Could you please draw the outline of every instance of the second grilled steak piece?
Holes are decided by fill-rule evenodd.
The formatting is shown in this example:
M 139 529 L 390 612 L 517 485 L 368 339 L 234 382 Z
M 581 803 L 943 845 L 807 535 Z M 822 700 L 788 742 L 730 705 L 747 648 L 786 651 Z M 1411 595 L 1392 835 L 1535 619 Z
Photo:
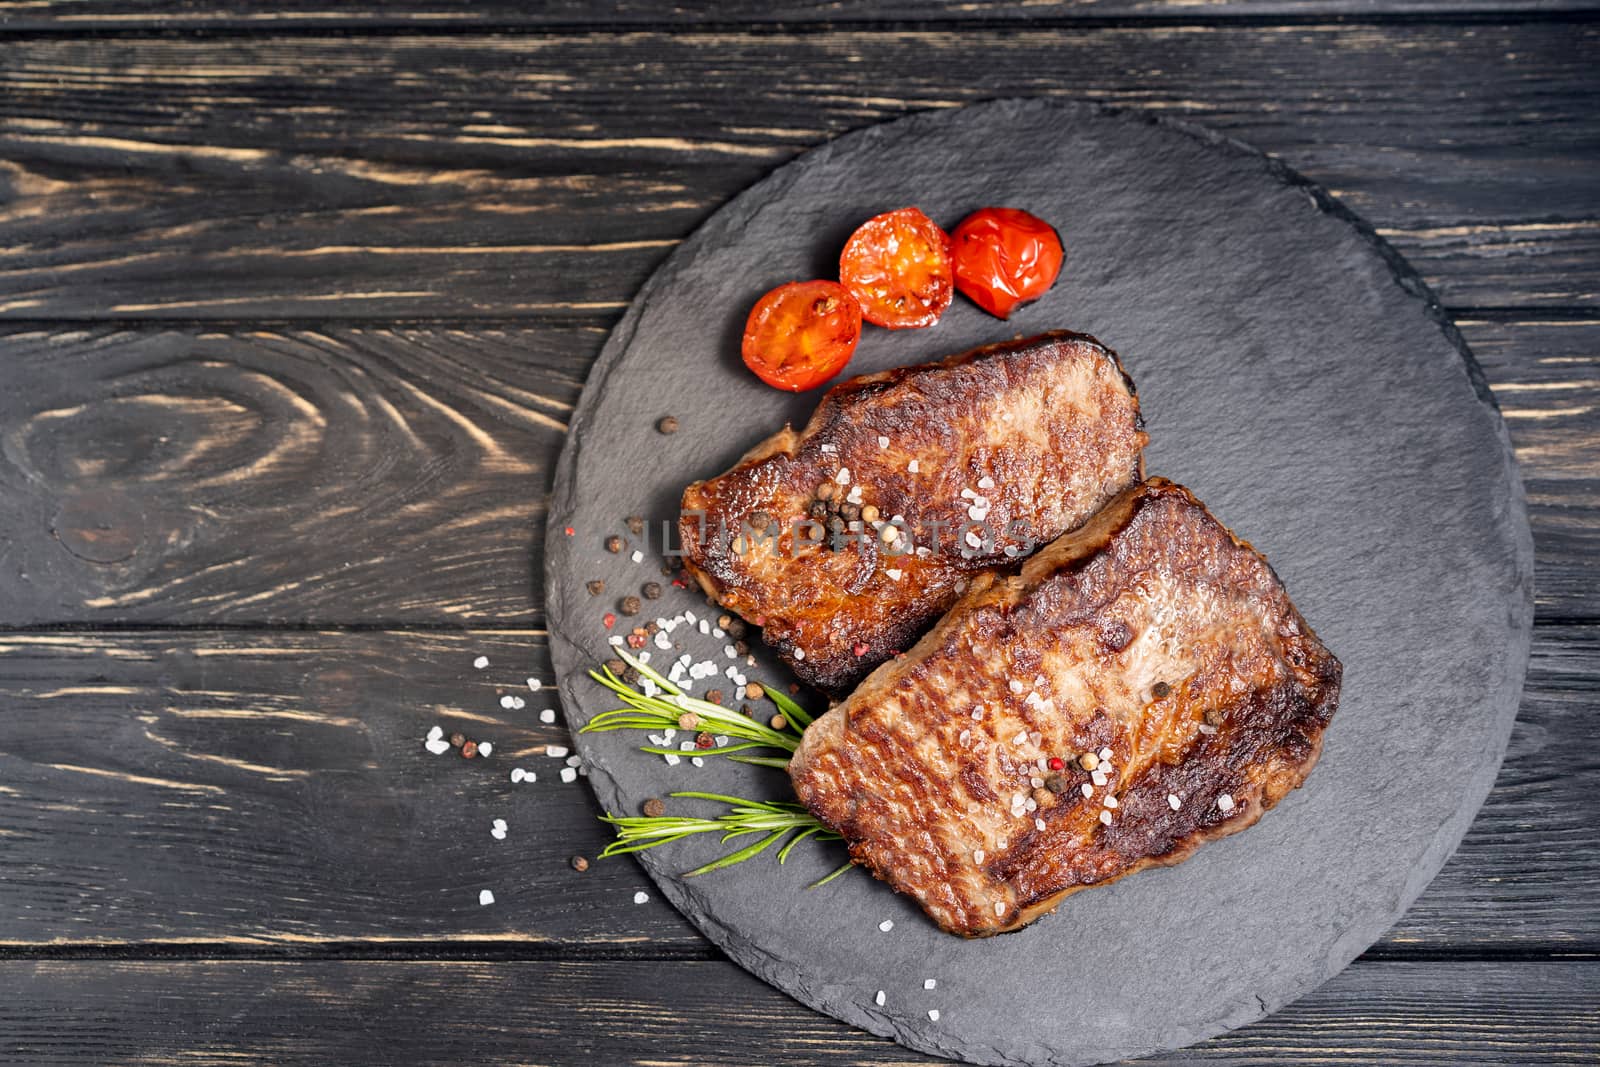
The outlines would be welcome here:
M 789 767 L 797 795 L 820 820 L 846 838 L 853 858 L 916 900 L 944 930 L 982 937 L 1024 926 L 1079 889 L 1110 882 L 1146 867 L 1181 862 L 1205 842 L 1246 828 L 1304 779 L 1314 764 L 1339 695 L 1342 667 L 1304 622 L 1266 561 L 1214 519 L 1188 491 L 1160 478 L 1124 492 L 1085 527 L 1038 552 L 1013 578 L 982 579 L 910 653 L 874 672 L 848 700 L 812 723 Z
M 1115 354 L 1088 335 L 1056 332 L 974 349 L 939 362 L 850 379 L 828 391 L 802 432 L 787 428 L 758 445 L 728 472 L 685 489 L 681 530 L 686 567 L 717 602 L 763 628 L 763 635 L 802 681 L 838 694 L 880 663 L 907 647 L 951 604 L 974 576 L 1020 559 L 1040 544 L 1078 526 L 1140 475 L 1144 435 L 1134 389 Z

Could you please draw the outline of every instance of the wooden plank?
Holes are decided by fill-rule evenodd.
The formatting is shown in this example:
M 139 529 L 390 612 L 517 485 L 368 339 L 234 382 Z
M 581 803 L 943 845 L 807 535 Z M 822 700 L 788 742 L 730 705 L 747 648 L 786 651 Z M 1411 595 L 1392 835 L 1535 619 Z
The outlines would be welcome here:
M 562 761 L 541 754 L 547 745 L 570 743 L 561 726 L 540 724 L 537 712 L 551 703 L 523 685 L 529 674 L 549 680 L 543 637 L 537 632 L 66 632 L 0 635 L 0 856 L 8 905 L 0 915 L 0 947 L 206 943 L 312 954 L 339 943 L 484 944 L 696 950 L 705 943 L 658 898 L 636 907 L 631 896 L 649 883 L 631 859 L 599 861 L 582 875 L 566 866 L 575 852 L 592 857 L 607 839 L 586 787 L 557 780 Z M 1590 741 L 1600 659 L 1600 627 L 1539 627 L 1526 695 L 1505 770 L 1458 855 L 1379 947 L 1385 951 L 1600 951 L 1600 855 L 1594 797 L 1600 794 L 1600 758 Z M 432 724 L 494 745 L 489 758 L 428 755 L 421 741 Z M 508 772 L 518 766 L 534 769 L 539 781 L 514 786 Z M 511 826 L 503 842 L 488 833 L 494 817 Z M 505 710 L 499 698 L 514 693 L 527 707 Z M 480 908 L 477 893 L 487 887 L 497 902 Z
M 138 32 L 186 30 L 231 31 L 303 28 L 363 31 L 451 27 L 553 29 L 593 26 L 684 26 L 780 23 L 788 25 L 921 24 L 932 22 L 961 24 L 1079 22 L 1114 18 L 1186 20 L 1272 16 L 1374 18 L 1402 15 L 1535 14 L 1588 10 L 1583 0 L 1109 0 L 950 4 L 927 0 L 854 2 L 791 0 L 781 3 L 739 0 L 711 5 L 686 5 L 668 0 L 558 0 L 534 5 L 494 2 L 465 5 L 434 0 L 407 0 L 396 4 L 333 6 L 302 0 L 279 0 L 215 7 L 192 0 L 160 4 L 142 0 L 0 0 L 0 32 Z
M 334 961 L 292 964 L 252 961 L 9 961 L 0 963 L 0 978 L 9 994 L 0 1005 L 6 1052 L 37 1065 L 135 1061 L 148 1064 L 327 1063 L 751 1064 L 787 1067 L 840 1063 L 898 1065 L 941 1063 L 814 1013 L 725 962 L 469 962 Z M 1594 998 L 1600 962 L 1358 963 L 1320 989 L 1269 1018 L 1185 1051 L 1138 1061 L 1153 1065 L 1391 1064 L 1408 1066 L 1592 1063 L 1600 1041 Z M 923 991 L 908 979 L 904 997 L 941 1006 L 944 1025 L 959 1026 L 961 1004 Z
M 1600 61 L 1600 24 L 1535 21 L 1449 25 L 1407 22 L 1381 26 L 1338 23 L 961 30 L 322 37 L 15 39 L 0 68 L 0 314 L 33 318 L 544 316 L 621 308 L 663 255 L 717 205 L 797 153 L 844 131 L 915 111 L 1013 94 L 1059 95 L 1195 119 L 1275 153 L 1336 192 L 1396 243 L 1452 306 L 1594 306 L 1600 298 L 1600 224 L 1591 178 L 1600 160 L 1600 109 L 1594 108 L 1592 71 Z
M 98 328 L 14 332 L 0 340 L 0 365 L 14 388 L 0 392 L 0 425 L 6 428 L 0 463 L 0 590 L 0 614 L 8 623 L 82 619 L 268 622 L 489 619 L 528 623 L 540 607 L 544 494 L 586 368 L 605 336 L 600 327 L 556 326 L 538 329 L 370 328 L 282 331 L 249 328 L 134 331 Z
M 0 580 L 0 627 L 64 622 L 541 625 L 539 567 L 549 472 L 561 446 L 565 420 L 606 330 L 593 324 L 297 328 L 227 326 L 0 330 L 0 373 L 16 387 L 0 392 Z M 1575 320 L 1464 321 L 1462 327 L 1500 395 L 1529 489 L 1538 552 L 1537 605 L 1544 619 L 1600 617 L 1600 481 L 1600 318 Z

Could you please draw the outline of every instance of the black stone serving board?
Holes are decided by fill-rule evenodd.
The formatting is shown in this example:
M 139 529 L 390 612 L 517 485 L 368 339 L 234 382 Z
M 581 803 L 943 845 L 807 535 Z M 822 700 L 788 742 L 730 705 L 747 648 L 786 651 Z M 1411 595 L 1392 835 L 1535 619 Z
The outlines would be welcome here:
M 1309 782 L 1249 831 L 1206 847 L 1185 864 L 1077 895 L 1026 930 L 990 940 L 964 941 L 939 932 L 911 902 L 859 871 L 812 892 L 803 887 L 843 860 L 841 845 L 801 846 L 781 869 L 769 856 L 692 880 L 678 875 L 721 852 L 708 839 L 671 845 L 642 859 L 666 897 L 738 963 L 812 1007 L 916 1049 L 982 1064 L 1091 1064 L 1182 1046 L 1261 1018 L 1333 976 L 1402 915 L 1457 844 L 1494 779 L 1517 706 L 1529 645 L 1533 559 L 1524 499 L 1502 422 L 1471 355 L 1418 276 L 1365 224 L 1312 184 L 1257 151 L 1194 126 L 1086 105 L 1011 99 L 912 117 L 845 135 L 781 168 L 715 214 L 651 277 L 609 339 L 575 412 L 551 503 L 546 575 L 550 633 L 566 712 L 574 728 L 615 703 L 583 673 L 608 651 L 601 615 L 660 571 L 659 525 L 688 481 L 715 473 L 788 419 L 803 423 L 821 392 L 794 397 L 766 388 L 740 366 L 737 342 L 748 307 L 764 289 L 792 279 L 835 276 L 837 252 L 852 227 L 874 213 L 914 203 L 947 227 L 984 204 L 1021 206 L 1058 225 L 1068 248 L 1062 279 L 1046 297 L 1001 323 L 960 298 L 934 329 L 865 332 L 849 374 L 914 363 L 1004 337 L 1062 327 L 1093 333 L 1120 353 L 1137 384 L 1151 437 L 1147 470 L 1189 485 L 1220 519 L 1267 554 L 1306 618 L 1345 664 L 1343 698 Z M 701 770 L 638 753 L 634 734 L 581 735 L 593 787 L 607 810 L 633 813 L 644 798 L 684 789 L 792 797 L 782 772 L 713 761 Z M 641 564 L 602 545 L 635 512 L 653 519 Z M 671 587 L 646 616 L 708 611 L 701 596 Z M 722 661 L 723 642 L 678 630 L 687 651 Z M 750 676 L 787 683 L 785 672 L 765 656 Z M 663 437 L 653 423 L 670 413 L 682 430 Z M 605 578 L 607 596 L 591 598 L 584 582 Z

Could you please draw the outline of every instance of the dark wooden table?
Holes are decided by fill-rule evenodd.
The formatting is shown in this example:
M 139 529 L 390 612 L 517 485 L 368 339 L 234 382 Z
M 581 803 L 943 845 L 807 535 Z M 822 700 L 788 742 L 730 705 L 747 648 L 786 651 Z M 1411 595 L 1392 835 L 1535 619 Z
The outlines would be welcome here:
M 658 0 L 603 3 L 413 0 L 327 9 L 301 0 L 241 0 L 218 12 L 190 3 L 0 1 L 0 990 L 0 1056 L 5 1062 L 899 1064 L 922 1058 L 809 1012 L 736 969 L 662 902 L 632 903 L 647 881 L 627 859 L 570 870 L 606 840 L 585 787 L 561 784 L 539 749 L 566 741 L 524 679 L 550 680 L 538 573 L 548 475 L 588 366 L 641 280 L 716 205 L 788 158 L 843 131 L 910 112 L 1009 94 L 1056 94 L 1198 119 L 1277 154 L 1360 212 L 1429 278 L 1482 363 L 1510 426 L 1529 492 L 1538 549 L 1537 627 L 1525 698 L 1504 771 L 1460 851 L 1401 923 L 1339 978 L 1276 1016 L 1161 1063 L 1580 1063 L 1600 1056 L 1600 730 L 1600 13 L 1576 0 L 1122 0 L 982 6 L 731 2 L 699 15 Z M 427 756 L 419 741 L 433 723 L 494 743 L 490 759 Z M 519 764 L 540 772 L 533 786 L 508 780 Z

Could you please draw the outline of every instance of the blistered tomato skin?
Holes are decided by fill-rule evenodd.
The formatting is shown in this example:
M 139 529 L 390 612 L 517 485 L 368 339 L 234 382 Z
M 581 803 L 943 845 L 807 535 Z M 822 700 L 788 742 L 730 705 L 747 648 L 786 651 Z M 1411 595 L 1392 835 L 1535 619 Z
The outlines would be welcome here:
M 949 236 L 922 211 L 910 206 L 876 216 L 859 226 L 844 246 L 840 262 L 840 280 L 859 301 L 864 319 L 876 325 L 893 329 L 928 327 L 936 323 L 953 300 L 954 277 Z
M 1062 267 L 1063 249 L 1058 233 L 1046 222 L 1020 209 L 990 207 L 976 212 L 963 221 L 952 234 L 955 288 L 988 312 L 1004 320 L 1020 305 L 1038 299 L 1055 283 Z
M 859 341 L 863 317 L 857 301 L 844 286 L 828 280 L 791 282 L 770 290 L 759 299 L 748 316 L 741 347 L 743 361 L 761 380 L 776 388 L 798 392 L 817 387 L 835 376 L 846 366 Z

